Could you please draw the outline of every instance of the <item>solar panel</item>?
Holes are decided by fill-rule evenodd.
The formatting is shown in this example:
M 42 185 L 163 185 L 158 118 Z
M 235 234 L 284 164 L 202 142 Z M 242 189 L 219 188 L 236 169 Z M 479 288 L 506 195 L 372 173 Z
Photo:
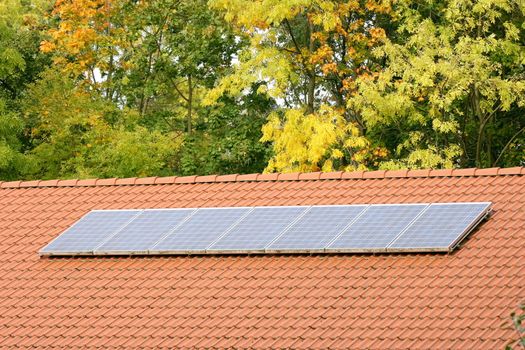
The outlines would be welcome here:
M 470 203 L 394 204 L 318 206 L 257 207 L 181 209 L 164 209 L 91 211 L 40 251 L 40 255 L 60 255 L 199 254 L 278 253 L 401 252 L 450 251 L 489 213 L 491 203 L 487 202 Z
M 239 253 L 244 252 L 263 252 L 266 246 L 281 232 L 310 207 L 257 207 L 251 212 L 247 216 L 207 250 L 210 252 L 219 252 L 223 251 Z
M 329 243 L 351 222 L 361 213 L 363 212 L 367 205 L 354 205 L 350 206 L 321 206 L 313 207 L 301 217 L 301 219 L 292 225 L 272 242 L 266 249 L 267 252 L 322 252 L 325 246 Z
M 198 209 L 195 214 L 175 230 L 154 246 L 150 248 L 150 253 L 184 253 L 188 252 L 197 253 L 204 253 L 207 247 L 220 237 L 227 229 L 249 212 L 250 208 L 204 208 Z
M 92 254 L 94 249 L 109 235 L 117 231 L 127 224 L 135 217 L 143 211 L 139 210 L 110 210 L 108 211 L 91 211 L 83 217 L 72 226 L 41 250 L 40 254 L 65 255 Z
M 432 204 L 403 232 L 388 246 L 388 251 L 449 251 L 485 217 L 490 209 L 490 203 L 456 203 Z
M 402 204 L 398 205 L 372 205 L 353 223 L 342 232 L 325 250 L 329 251 L 348 252 L 386 251 L 387 246 L 404 230 L 427 206 L 426 204 Z
M 194 209 L 166 209 L 164 210 L 145 210 L 131 222 L 133 223 L 128 225 L 113 235 L 108 237 L 106 241 L 95 249 L 95 254 L 146 254 L 152 246 L 180 224 L 196 210 Z

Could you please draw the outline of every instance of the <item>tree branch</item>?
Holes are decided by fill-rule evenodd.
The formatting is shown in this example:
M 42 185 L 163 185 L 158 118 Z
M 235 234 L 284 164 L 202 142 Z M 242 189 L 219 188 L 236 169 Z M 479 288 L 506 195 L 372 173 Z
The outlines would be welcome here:
M 178 86 L 181 82 L 176 83 L 173 78 L 171 78 L 174 87 L 178 94 L 187 102 L 189 102 L 189 98 L 185 96 L 184 95 L 182 91 L 178 88 Z
M 496 166 L 500 159 L 507 149 L 519 134 L 525 131 L 525 127 L 524 127 L 514 134 L 504 147 L 497 158 L 494 162 L 492 166 Z

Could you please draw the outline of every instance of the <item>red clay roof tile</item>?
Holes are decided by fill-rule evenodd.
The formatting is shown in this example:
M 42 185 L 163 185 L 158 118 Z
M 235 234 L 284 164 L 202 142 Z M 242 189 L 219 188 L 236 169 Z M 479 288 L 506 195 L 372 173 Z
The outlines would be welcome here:
M 384 170 L 379 170 L 375 171 L 370 171 L 364 172 L 363 177 L 365 179 L 371 179 L 384 178 L 386 173 L 386 171 Z
M 82 180 L 77 180 L 79 181 L 75 184 L 78 186 L 95 186 L 97 181 L 97 179 L 80 179 Z
M 177 177 L 175 176 L 170 176 L 166 177 L 159 177 L 155 180 L 155 184 L 172 184 L 176 182 Z
M 116 178 L 111 178 L 107 179 L 100 179 L 96 180 L 96 186 L 110 186 L 115 185 L 116 182 Z
M 221 175 L 216 177 L 215 181 L 220 182 L 235 182 L 237 178 L 240 175 L 236 174 L 230 174 L 228 175 Z
M 344 179 L 362 179 L 365 172 L 366 171 L 356 171 L 352 172 L 345 172 L 343 173 L 341 178 Z
M 480 176 L 484 175 L 491 176 L 497 175 L 500 168 L 494 167 L 496 168 L 491 168 L 475 169 L 474 173 L 475 173 L 476 176 Z
M 182 177 L 178 177 L 175 179 L 175 183 L 179 184 L 194 183 L 197 177 L 198 176 L 186 176 Z
M 116 185 L 132 185 L 136 184 L 137 178 L 118 178 L 120 179 L 116 179 L 115 184 Z
M 328 179 L 341 179 L 342 175 L 345 172 L 341 171 L 336 171 L 334 172 L 325 172 L 321 173 L 320 178 L 321 179 L 323 180 Z
M 496 168 L 498 169 L 497 174 L 500 175 L 518 175 L 522 173 L 523 168 L 521 167 L 514 167 L 512 168 Z
M 209 175 L 205 176 L 199 176 L 195 178 L 195 182 L 198 183 L 215 182 L 218 176 L 216 175 Z
M 299 180 L 300 173 L 280 173 L 282 174 L 278 174 L 277 180 L 281 181 L 292 180 Z
M 36 180 L 34 181 L 29 181 L 21 182 L 19 185 L 19 187 L 23 188 L 24 187 L 38 187 L 40 180 Z
M 34 181 L 21 182 L 23 181 L 0 182 L 0 188 L 40 187 L 71 186 L 79 186 L 77 187 L 104 185 L 132 185 L 137 184 L 150 185 L 155 184 L 192 183 L 236 182 L 245 181 L 295 181 L 327 179 L 356 179 L 364 178 L 368 179 L 395 178 L 438 177 L 481 176 L 514 175 L 525 174 L 525 167 L 515 167 L 513 168 L 461 169 L 417 170 L 373 171 L 337 172 L 325 173 L 321 172 L 311 173 L 274 173 L 270 174 L 222 175 L 193 176 L 179 177 L 174 176 L 166 177 L 111 179 L 62 180 Z
M 455 169 L 452 171 L 452 175 L 455 176 L 474 176 L 477 169 L 475 168 L 471 168 L 467 169 Z
M 433 177 L 444 176 L 452 176 L 452 169 L 431 169 L 429 175 L 429 176 Z
M 431 169 L 425 169 L 423 170 L 409 170 L 407 174 L 407 177 L 428 177 L 430 174 Z
M 17 188 L 21 186 L 22 181 L 12 181 L 8 182 L 2 182 L 0 186 L 2 187 L 0 188 Z
M 523 168 L 458 171 L 441 170 L 295 174 L 290 175 L 258 174 L 211 177 L 184 177 L 63 181 L 10 182 L 0 185 L 0 348 L 47 346 L 51 347 L 210 348 L 390 348 L 395 349 L 418 348 L 485 349 L 502 348 L 515 337 L 509 316 L 525 294 L 525 246 L 524 218 L 525 204 Z M 494 202 L 494 214 L 452 254 L 263 256 L 229 256 L 118 258 L 74 258 L 44 259 L 38 257 L 37 251 L 91 209 L 255 205 L 425 202 L 487 200 Z
M 318 180 L 322 174 L 321 172 L 311 172 L 309 173 L 300 173 L 298 179 L 301 180 Z
M 408 171 L 409 170 L 390 170 L 385 172 L 384 176 L 388 178 L 392 178 L 407 177 Z
M 157 179 L 157 177 L 147 177 L 145 178 L 136 178 L 134 184 L 139 185 L 153 185 Z
M 257 181 L 272 181 L 277 180 L 279 174 L 275 173 L 267 173 L 263 174 L 259 174 L 257 178 Z
M 238 176 L 236 181 L 256 181 L 259 174 L 242 174 Z

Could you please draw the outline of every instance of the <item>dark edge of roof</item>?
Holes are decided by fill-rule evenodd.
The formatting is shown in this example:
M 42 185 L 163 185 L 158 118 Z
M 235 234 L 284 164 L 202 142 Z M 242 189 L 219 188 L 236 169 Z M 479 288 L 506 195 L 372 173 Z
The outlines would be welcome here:
M 92 179 L 46 180 L 20 181 L 0 182 L 0 189 L 47 187 L 82 187 L 105 186 L 146 185 L 181 184 L 236 182 L 290 181 L 333 180 L 345 180 L 399 178 L 464 177 L 513 175 L 525 175 L 525 167 L 514 167 L 510 168 L 490 168 L 480 169 L 476 168 L 460 169 L 436 169 L 414 170 L 387 170 L 343 172 L 345 171 L 329 172 L 288 173 L 246 174 L 242 175 L 236 174 L 222 175 L 188 176 L 179 177 L 177 176 L 163 177 L 127 178 Z

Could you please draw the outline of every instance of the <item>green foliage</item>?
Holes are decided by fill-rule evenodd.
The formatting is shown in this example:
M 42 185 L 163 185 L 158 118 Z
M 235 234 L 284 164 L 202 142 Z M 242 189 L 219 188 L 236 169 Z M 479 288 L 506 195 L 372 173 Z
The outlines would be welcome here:
M 182 119 L 189 134 L 192 130 L 192 121 L 201 111 L 200 100 L 205 90 L 213 85 L 218 76 L 229 66 L 232 56 L 240 45 L 229 29 L 215 13 L 209 10 L 205 0 L 189 1 L 166 0 L 136 1 L 130 0 L 94 1 L 74 0 L 58 3 L 52 13 L 59 19 L 55 27 L 49 30 L 49 40 L 42 42 L 42 50 L 54 54 L 54 61 L 63 72 L 74 74 L 108 100 L 121 106 L 125 106 L 151 118 L 161 118 L 172 130 L 177 128 Z
M 278 6 L 274 1 L 259 0 L 246 9 L 242 0 L 213 0 L 212 6 L 222 9 L 226 18 L 250 39 L 250 47 L 243 51 L 235 71 L 222 79 L 215 89 L 208 94 L 206 102 L 210 103 L 223 94 L 242 94 L 246 86 L 259 81 L 265 82 L 258 91 L 282 100 L 282 115 L 272 114 L 266 127 L 264 141 L 271 142 L 275 155 L 270 161 L 267 171 L 295 171 L 367 168 L 433 168 L 507 166 L 523 163 L 525 74 L 524 68 L 524 6 L 515 0 L 494 1 L 455 0 L 348 3 L 344 1 L 281 1 Z M 325 116 L 328 108 L 334 117 L 329 123 Z M 336 158 L 330 152 L 335 149 Z
M 397 36 L 374 50 L 374 55 L 386 63 L 385 69 L 375 76 L 361 78 L 358 82 L 359 93 L 349 100 L 349 107 L 359 110 L 368 129 L 367 136 L 385 144 L 392 150 L 392 159 L 381 164 L 381 168 L 421 168 L 511 165 L 523 160 L 523 151 L 504 146 L 509 139 L 514 138 L 514 148 L 520 140 L 525 140 L 519 133 L 525 124 L 523 116 L 525 101 L 524 61 L 525 13 L 513 0 L 479 2 L 466 0 L 448 0 L 437 3 L 430 1 L 417 4 L 411 1 L 400 2 L 396 7 Z M 505 163 L 511 151 L 521 153 L 513 162 Z M 384 128 L 391 129 L 393 133 L 382 133 Z M 504 126 L 511 123 L 513 127 Z
M 35 1 L 32 5 L 26 2 L 7 0 L 0 3 L 0 179 L 11 180 L 22 178 L 33 169 L 34 159 L 29 155 L 25 154 L 28 144 L 26 125 L 20 113 L 20 98 L 24 93 L 27 85 L 35 80 L 38 73 L 50 63 L 48 57 L 39 53 L 40 30 L 39 25 L 39 18 L 41 7 L 45 5 L 44 1 Z
M 164 134 L 158 131 L 151 131 L 143 127 L 136 126 L 132 129 L 127 131 L 124 127 L 116 128 L 104 128 L 100 130 L 96 130 L 87 137 L 91 143 L 89 147 L 82 148 L 82 153 L 69 161 L 75 170 L 76 176 L 88 178 L 126 177 L 141 176 L 166 176 L 173 173 L 173 161 L 176 157 L 180 145 L 172 139 L 172 134 Z
M 5 101 L 0 98 L 0 178 L 8 180 L 15 180 L 30 170 L 32 163 L 32 159 L 29 157 L 23 154 L 23 145 L 21 141 L 23 130 L 24 132 L 24 123 L 17 113 L 8 111 Z
M 250 93 L 236 100 L 229 97 L 221 98 L 217 106 L 209 111 L 208 115 L 197 123 L 195 133 L 186 137 L 185 143 L 182 150 L 180 167 L 181 173 L 186 175 L 195 174 L 218 174 L 241 173 L 252 173 L 261 172 L 267 163 L 270 153 L 269 147 L 258 140 L 262 137 L 261 127 L 266 121 L 266 113 L 273 106 L 273 101 L 255 93 L 256 85 Z
M 42 79 L 30 87 L 24 104 L 27 123 L 31 127 L 33 147 L 30 153 L 37 160 L 38 168 L 31 176 L 37 178 L 82 177 L 121 177 L 169 174 L 172 170 L 171 162 L 175 159 L 180 143 L 169 133 L 164 134 L 159 131 L 151 131 L 139 125 L 139 114 L 125 109 L 118 109 L 112 104 L 89 91 L 76 86 L 74 81 L 55 70 L 49 70 L 42 75 Z
M 517 336 L 517 340 L 512 341 L 506 346 L 505 350 L 512 350 L 516 349 L 525 348 L 525 304 L 521 304 L 519 307 L 519 312 L 512 312 L 511 315 L 512 322 Z
M 205 0 L 191 1 L 160 0 L 148 1 L 116 0 L 110 1 L 71 0 L 57 3 L 52 12 L 54 22 L 41 46 L 42 51 L 52 54 L 56 69 L 43 75 L 40 82 L 33 85 L 25 105 L 27 120 L 31 128 L 32 154 L 39 160 L 40 170 L 32 177 L 80 177 L 131 176 L 258 171 L 264 167 L 268 147 L 258 142 L 261 126 L 271 102 L 263 98 L 223 99 L 219 105 L 212 107 L 202 106 L 202 95 L 229 69 L 233 55 L 243 43 L 214 11 L 208 8 Z M 238 106 L 239 102 L 251 105 Z
M 7 0 L 0 5 L 0 96 L 12 101 L 20 97 L 26 85 L 34 80 L 40 71 L 42 71 L 50 62 L 49 57 L 39 53 L 39 45 L 41 38 L 41 15 L 42 9 L 50 1 L 35 1 L 31 4 L 23 1 Z

